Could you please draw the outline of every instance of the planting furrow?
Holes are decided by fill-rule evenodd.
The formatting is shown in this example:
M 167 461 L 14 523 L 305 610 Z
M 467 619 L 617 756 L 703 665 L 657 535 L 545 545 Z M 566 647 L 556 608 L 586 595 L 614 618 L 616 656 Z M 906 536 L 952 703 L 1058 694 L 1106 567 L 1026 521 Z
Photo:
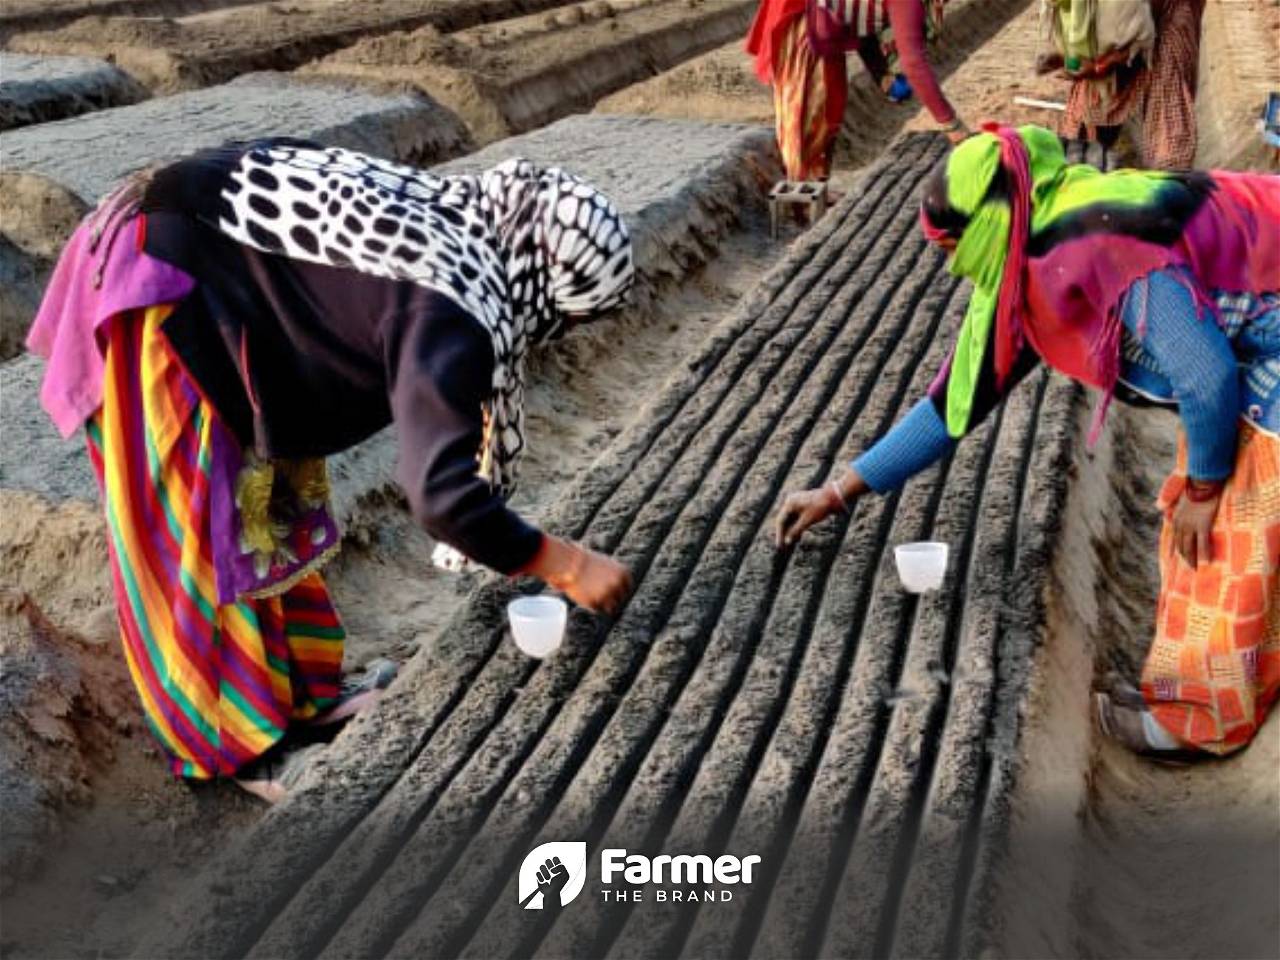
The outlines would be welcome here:
M 743 903 L 732 911 L 701 910 L 684 947 L 685 956 L 728 957 L 755 950 L 764 957 L 811 953 L 816 947 L 812 940 L 830 910 L 831 877 L 843 842 L 855 834 L 878 762 L 893 704 L 898 695 L 902 663 L 918 608 L 938 601 L 938 597 L 917 598 L 904 594 L 884 568 L 891 552 L 885 544 L 930 538 L 950 476 L 963 468 L 981 444 L 909 482 L 894 505 L 887 533 L 877 525 L 883 540 L 861 543 L 859 548 L 880 561 L 863 617 L 854 623 L 827 621 L 844 644 L 854 647 L 846 657 L 850 673 L 836 678 L 836 690 L 827 693 L 827 710 L 808 744 L 804 740 L 806 704 L 798 701 L 799 716 L 787 719 L 740 810 L 729 846 L 735 850 L 749 844 L 770 850 L 771 869 L 760 886 L 744 893 Z M 826 585 L 832 595 L 861 585 L 861 581 L 831 578 Z M 848 739 L 840 734 L 853 704 L 860 726 Z M 927 384 L 931 371 L 920 369 L 916 390 Z M 912 403 L 917 395 L 895 399 Z
M 426 26 L 436 32 L 462 29 L 493 20 L 546 10 L 565 4 L 569 0 L 397 0 L 393 3 L 335 3 L 330 0 L 297 0 L 289 4 L 253 3 L 171 19 L 148 17 L 86 18 L 52 31 L 20 33 L 9 40 L 7 48 L 24 53 L 106 57 L 151 91 L 165 94 L 220 84 L 254 71 L 292 69 L 370 37 Z
M 961 588 L 954 592 L 950 604 L 920 605 L 893 700 L 892 716 L 884 735 L 876 772 L 861 818 L 867 829 L 860 830 L 849 853 L 834 901 L 846 905 L 828 930 L 823 950 L 848 951 L 867 956 L 889 956 L 897 917 L 896 891 L 900 891 L 913 860 L 914 844 L 946 714 L 948 693 L 958 688 L 972 696 L 967 706 L 981 711 L 993 677 L 990 663 L 982 664 L 980 649 L 970 650 L 959 670 L 953 662 L 957 644 L 978 648 L 990 639 L 989 611 L 970 603 L 983 595 L 985 573 L 996 572 L 997 590 L 1005 583 L 1003 535 L 985 524 L 983 510 L 987 496 L 1008 497 L 1009 488 L 998 482 L 1021 465 L 1019 454 L 1029 420 L 1024 409 L 1020 418 L 1012 400 L 996 414 L 990 441 L 966 470 L 953 468 L 955 484 L 949 484 L 933 536 L 959 546 L 954 559 Z M 943 931 L 949 914 L 949 893 L 938 904 L 914 904 L 907 924 L 929 924 L 932 914 L 940 914 Z M 963 752 L 945 761 L 968 759 Z
M 964 833 L 975 804 L 980 803 L 979 778 L 972 773 L 982 767 L 986 735 L 994 705 L 1004 589 L 1015 573 L 1020 515 L 1029 464 L 1049 378 L 1040 371 L 1031 402 L 1010 402 L 1002 427 L 995 456 L 974 515 L 975 528 L 962 618 L 952 622 L 937 683 L 930 691 L 920 770 L 912 789 L 907 820 L 895 858 L 889 905 L 880 919 L 876 955 L 942 956 L 960 881 L 958 874 Z
M 696 662 L 671 683 L 656 669 L 643 672 L 572 788 L 574 802 L 541 829 L 543 835 L 585 835 L 590 843 L 606 833 L 629 844 L 644 838 L 654 820 L 662 821 L 662 809 L 678 803 L 682 793 L 672 785 L 693 777 L 672 772 L 672 765 L 698 764 L 700 740 L 712 738 L 735 696 L 739 680 L 751 660 L 786 562 L 763 537 L 757 536 L 748 545 L 747 554 L 734 573 L 727 599 L 717 593 L 710 603 L 681 601 L 699 624 L 669 628 L 678 636 L 708 637 L 705 644 L 694 644 Z M 900 309 L 878 331 L 862 317 L 851 319 L 849 298 L 842 295 L 815 318 L 814 329 L 834 325 L 838 339 L 823 348 L 819 365 L 808 378 L 801 395 L 760 453 L 749 477 L 739 485 L 739 498 L 726 521 L 731 526 L 761 527 L 802 441 L 804 450 L 840 422 L 823 417 L 856 357 L 859 367 L 874 369 L 890 343 L 907 330 L 908 311 Z M 863 301 L 882 305 L 919 251 L 916 245 L 906 244 Z M 485 956 L 514 921 L 508 917 L 510 904 L 502 903 L 487 915 L 480 940 L 469 944 L 467 956 Z M 548 952 L 600 955 L 605 945 L 579 942 L 564 944 L 558 939 Z M 586 904 L 565 922 L 587 930 L 600 905 Z M 532 951 L 536 932 L 530 930 L 520 953 Z M 775 450 L 785 443 L 787 452 L 780 466 Z M 692 578 L 701 594 L 703 575 L 696 570 Z M 709 629 L 701 625 L 708 611 L 715 617 Z M 705 576 L 710 582 L 727 583 L 713 572 Z M 886 246 L 893 250 L 901 237 L 890 237 Z M 864 357 L 864 348 L 879 352 L 879 356 Z M 633 782 L 631 771 L 644 762 Z M 737 517 L 745 510 L 753 520 Z
M 758 766 L 763 749 L 788 700 L 796 665 L 808 649 L 815 604 L 834 555 L 831 537 L 824 537 L 819 550 L 802 549 L 791 559 L 777 552 L 766 534 L 753 543 L 753 560 L 763 569 L 774 568 L 771 596 L 762 599 L 744 590 L 734 596 L 743 613 L 727 612 L 712 639 L 732 643 L 744 620 L 761 636 L 732 700 L 723 706 L 723 720 L 694 738 L 702 696 L 697 688 L 685 692 L 688 728 L 672 730 L 666 752 L 689 756 L 668 793 L 656 797 L 661 783 L 672 784 L 662 753 L 650 757 L 650 778 L 659 781 L 647 790 L 635 789 L 615 818 L 614 840 L 649 819 L 653 826 L 633 844 L 640 850 L 655 852 L 664 849 L 724 851 L 731 821 Z M 874 384 L 897 384 L 903 390 L 911 361 L 932 341 L 931 327 L 910 324 L 917 299 L 932 278 L 928 269 L 920 269 L 914 276 L 915 283 L 885 307 L 870 296 L 860 303 L 849 325 L 872 339 L 838 383 L 859 385 L 843 396 L 826 398 L 824 418 L 804 428 L 809 435 L 786 484 L 790 487 L 815 484 L 829 473 L 834 460 L 848 447 L 848 432 Z M 691 907 L 656 905 L 640 914 L 628 911 L 633 927 L 601 928 L 608 937 L 585 952 L 603 956 L 617 936 L 616 955 L 673 956 L 694 913 Z M 542 955 L 555 956 L 574 950 L 568 932 L 557 929 L 555 938 L 543 946 Z M 578 911 L 561 926 L 585 927 Z M 836 543 L 845 524 L 835 522 Z M 763 599 L 768 602 L 756 612 L 750 607 Z
M 688 575 L 688 564 L 695 562 L 738 479 L 729 479 L 690 499 L 712 470 L 741 471 L 752 434 L 742 429 L 742 421 L 772 383 L 778 363 L 809 363 L 825 343 L 811 344 L 798 360 L 791 350 L 814 333 L 790 325 L 733 384 L 747 394 L 745 404 L 719 407 L 709 426 L 702 426 L 696 435 L 693 459 L 684 454 L 672 464 L 657 450 L 632 474 L 643 494 L 625 483 L 614 499 L 615 505 L 644 504 L 617 552 L 643 579 L 640 591 L 619 623 L 610 630 L 605 648 L 580 682 L 581 688 L 602 694 L 589 705 L 556 718 L 539 748 L 548 758 L 535 754 L 528 766 L 553 771 L 537 777 L 524 770 L 507 792 L 512 804 L 545 804 L 556 797 L 555 783 L 578 754 L 586 752 L 612 709 L 614 698 L 627 690 L 645 658 L 648 637 L 658 637 Z M 372 893 L 380 904 L 405 904 L 405 908 L 420 912 L 438 873 L 442 837 L 429 832 L 401 853 L 394 868 L 401 876 L 389 878 Z M 464 910 L 476 899 L 454 895 L 462 880 L 450 879 L 447 902 L 438 909 L 420 913 L 423 943 L 413 927 L 397 945 L 396 953 L 448 956 L 448 945 L 434 940 L 453 928 L 441 911 Z M 497 813 L 485 824 L 483 848 L 468 852 L 466 876 L 483 876 L 483 865 L 507 846 Z M 470 783 L 456 802 L 470 807 L 499 786 L 489 778 L 491 764 L 482 758 L 476 765 L 483 787 Z M 609 542 L 612 526 L 628 518 L 606 507 L 587 536 Z M 541 672 L 526 689 L 528 711 L 545 711 Z M 333 955 L 356 948 L 362 937 L 358 924 L 345 932 Z M 730 566 L 735 548 L 715 545 L 718 567 Z M 520 757 L 504 757 L 499 769 L 516 771 Z M 524 811 L 509 818 L 523 828 L 534 813 Z M 456 812 L 433 813 L 431 820 L 451 822 Z M 509 713 L 504 720 L 519 730 L 520 718 Z M 656 486 L 643 475 L 652 469 Z M 673 541 L 667 539 L 673 527 L 677 532 Z

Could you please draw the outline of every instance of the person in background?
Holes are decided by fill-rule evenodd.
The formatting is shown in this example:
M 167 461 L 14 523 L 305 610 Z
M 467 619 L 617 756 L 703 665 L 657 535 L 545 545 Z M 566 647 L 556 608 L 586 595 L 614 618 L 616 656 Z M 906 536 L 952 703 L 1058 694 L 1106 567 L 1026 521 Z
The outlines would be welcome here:
M 974 289 L 954 350 L 924 399 L 838 478 L 820 488 L 788 495 L 776 518 L 778 545 L 791 545 L 811 526 L 870 492 L 887 493 L 946 455 L 1041 361 L 1103 393 L 1090 439 L 1097 437 L 1111 394 L 1176 406 L 1181 424 L 1178 461 L 1159 498 L 1165 517 L 1159 548 L 1161 582 L 1155 639 L 1142 670 L 1141 689 L 1122 685 L 1097 695 L 1096 710 L 1103 729 L 1140 754 L 1161 758 L 1230 753 L 1248 744 L 1280 691 L 1280 177 L 1225 172 L 1179 174 L 1130 170 L 1104 174 L 1087 165 L 1067 165 L 1057 134 L 1031 126 L 1014 129 L 992 126 L 958 147 L 926 186 L 921 209 L 925 235 L 951 254 L 950 270 L 973 281 Z
M 146 716 L 176 776 L 198 780 L 229 776 L 268 801 L 280 800 L 290 783 L 269 757 L 292 724 L 327 722 L 358 707 L 340 696 L 344 632 L 319 569 L 339 548 L 324 460 L 394 423 L 399 440 L 398 476 L 415 518 L 439 542 L 439 562 L 454 567 L 472 560 L 506 574 L 534 575 L 592 610 L 615 611 L 630 590 L 629 572 L 613 559 L 539 531 L 506 506 L 524 447 L 524 366 L 528 350 L 622 304 L 634 280 L 631 238 L 607 197 L 569 173 L 514 159 L 477 176 L 442 177 L 342 149 L 282 139 L 233 144 L 196 154 L 127 183 L 85 220 L 62 253 L 27 345 L 48 360 L 41 400 L 65 437 L 83 426 L 104 496 L 113 580 L 126 658 Z
M 1068 137 L 1112 143 L 1126 124 L 1133 127 L 1139 165 L 1150 169 L 1185 170 L 1193 168 L 1198 143 L 1195 102 L 1198 83 L 1201 25 L 1206 0 L 1149 0 L 1155 31 L 1153 49 L 1136 58 L 1123 49 L 1074 74 L 1061 131 Z
M 755 72 L 761 81 L 773 87 L 777 138 L 789 181 L 826 180 L 830 175 L 834 151 L 848 101 L 847 53 L 855 49 L 892 100 L 904 99 L 914 92 L 954 143 L 961 141 L 968 131 L 943 93 L 927 58 L 926 37 L 930 23 L 940 23 L 942 3 L 930 0 L 836 0 L 850 19 L 836 21 L 815 6 L 816 0 L 762 0 L 747 38 L 746 50 L 755 58 Z M 890 60 L 896 58 L 906 79 L 899 83 Z M 893 38 L 887 54 L 884 41 Z

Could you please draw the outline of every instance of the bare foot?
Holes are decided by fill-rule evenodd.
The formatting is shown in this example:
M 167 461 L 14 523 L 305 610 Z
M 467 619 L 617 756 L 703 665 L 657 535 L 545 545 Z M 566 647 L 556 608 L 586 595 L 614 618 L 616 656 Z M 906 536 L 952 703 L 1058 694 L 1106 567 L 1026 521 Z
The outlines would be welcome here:
M 321 745 L 314 745 L 288 751 L 283 744 L 279 744 L 264 755 L 237 771 L 235 782 L 241 789 L 273 805 L 282 801 L 296 784 L 306 769 L 310 759 L 314 758 L 318 752 L 325 748 Z

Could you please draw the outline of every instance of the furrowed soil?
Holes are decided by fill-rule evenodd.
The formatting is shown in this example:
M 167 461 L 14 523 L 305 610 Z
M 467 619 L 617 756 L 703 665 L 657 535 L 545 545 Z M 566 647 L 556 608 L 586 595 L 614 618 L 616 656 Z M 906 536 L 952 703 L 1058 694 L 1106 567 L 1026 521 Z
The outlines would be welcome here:
M 179 16 L 234 6 L 261 2 L 261 0 L 9 0 L 0 11 L 0 41 L 20 32 L 50 29 L 87 16 Z
M 816 950 L 972 954 L 965 927 L 975 915 L 1005 918 L 987 940 L 997 955 L 1276 956 L 1279 724 L 1275 716 L 1242 757 L 1185 771 L 1155 769 L 1098 740 L 1087 719 L 1089 684 L 1113 668 L 1135 677 L 1154 613 L 1153 494 L 1170 463 L 1169 422 L 1117 416 L 1108 453 L 1051 460 L 1073 484 L 1057 551 L 1054 585 L 1025 703 L 1005 699 L 960 719 L 970 732 L 1025 720 L 1022 779 L 1009 791 L 1010 758 L 968 768 L 937 765 L 940 794 L 922 790 L 916 774 L 859 763 L 858 778 L 810 801 L 820 805 L 863 792 L 856 819 L 832 836 L 798 837 L 783 877 L 802 876 L 811 848 L 825 871 L 816 902 L 865 904 L 831 929 L 805 927 L 815 904 L 779 898 L 729 930 L 697 913 L 667 914 L 650 930 L 639 912 L 602 941 L 588 919 L 542 927 L 523 947 L 553 956 L 590 947 L 639 956 L 644 940 L 714 956 L 760 942 L 793 956 Z M 138 956 L 141 920 L 261 819 L 262 807 L 226 784 L 191 791 L 166 775 L 143 725 L 119 656 L 100 519 L 92 512 L 49 516 L 46 505 L 0 492 L 5 683 L 0 693 L 25 706 L 1 711 L 0 737 L 33 748 L 9 782 L 40 786 L 50 819 L 4 841 L 26 843 L 36 875 L 3 891 L 0 956 L 17 958 Z M 561 0 L 412 0 L 413 11 L 369 15 L 370 4 L 251 3 L 223 0 L 19 0 L 0 9 L 0 36 L 59 26 L 79 12 L 179 20 L 95 19 L 19 40 L 18 48 L 115 56 L 159 91 L 210 84 L 250 69 L 289 67 L 335 53 L 314 69 L 427 87 L 461 73 L 454 108 L 497 137 L 514 127 L 506 91 L 639 23 L 680 23 L 664 0 L 621 0 L 571 5 Z M 782 595 L 772 612 L 747 609 L 781 587 L 747 536 L 767 510 L 765 496 L 744 507 L 698 502 L 730 528 L 718 538 L 674 544 L 676 567 L 649 572 L 666 597 L 699 551 L 743 562 L 734 585 L 706 566 L 717 600 L 697 586 L 656 650 L 644 691 L 683 678 L 699 604 L 723 604 L 761 662 L 705 675 L 688 689 L 715 700 L 729 745 L 692 761 L 676 735 L 698 725 L 687 703 L 662 740 L 633 711 L 583 781 L 608 804 L 561 810 L 559 823 L 577 824 L 593 810 L 622 811 L 675 836 L 707 837 L 701 815 L 729 797 L 746 803 L 738 833 L 787 825 L 797 764 L 814 766 L 813 741 L 834 681 L 767 638 L 814 630 L 815 612 Z M 669 375 L 679 376 L 715 327 L 786 253 L 754 210 L 714 262 L 671 291 L 607 353 L 592 349 L 541 358 L 530 405 L 532 454 L 517 507 L 542 520 Z M 428 544 L 393 498 L 346 545 L 329 578 L 350 632 L 349 666 L 464 639 L 440 633 L 478 584 L 432 571 Z M 993 543 L 1009 577 L 1035 559 L 1007 525 L 1027 484 L 1016 468 L 988 477 L 983 466 L 1079 429 L 1079 404 L 1049 380 L 1034 403 L 1068 407 L 1044 433 L 1029 425 L 1030 408 L 1015 410 L 941 476 L 920 485 L 896 520 L 882 514 L 859 519 L 842 571 L 863 576 L 885 529 L 895 537 L 964 528 L 964 503 L 948 484 L 982 486 L 998 525 L 966 541 L 974 564 Z M 917 616 L 885 587 L 869 587 L 861 606 L 836 603 L 816 637 L 839 663 L 840 625 L 873 608 L 911 645 L 856 666 L 885 681 L 856 689 L 853 714 L 822 734 L 850 757 L 864 741 L 890 758 L 938 727 L 939 697 L 949 697 L 929 650 L 957 653 L 942 608 Z M 986 117 L 1054 124 L 1056 113 L 1012 105 L 1013 95 L 1065 101 L 1065 82 L 1031 75 L 1037 15 L 1027 0 L 952 0 L 947 36 L 937 52 L 947 94 L 971 125 Z M 1280 35 L 1280 9 L 1265 0 L 1210 0 L 1204 55 L 1201 158 L 1207 163 L 1266 158 L 1253 145 L 1258 89 L 1280 87 L 1271 39 Z M 771 123 L 772 105 L 736 41 L 673 69 L 646 63 L 656 78 L 621 90 L 596 105 L 599 111 Z M 347 948 L 401 906 L 392 927 L 419 956 L 444 945 L 482 957 L 501 927 L 456 911 L 437 929 L 406 906 L 434 883 L 430 856 L 388 881 L 405 899 L 353 918 Z M 890 106 L 867 83 L 855 83 L 839 160 L 844 185 L 900 131 L 932 125 L 918 105 Z M 792 683 L 791 699 L 813 704 L 764 751 L 760 722 L 731 690 L 766 691 Z M 488 707 L 467 712 L 427 758 L 456 763 Z M 965 826 L 941 839 L 927 829 L 938 797 L 967 800 Z M 640 745 L 657 744 L 629 773 L 637 787 L 628 798 L 611 792 L 612 762 Z M 826 543 L 785 580 L 789 588 L 829 577 L 836 544 Z M 903 882 L 910 897 L 949 913 L 941 924 L 928 906 L 917 930 L 883 877 Z M 480 692 L 504 698 L 525 666 L 507 657 Z M 566 689 L 546 680 L 499 703 L 559 702 Z M 740 747 L 754 752 L 759 784 L 748 790 L 727 760 Z M 670 524 L 678 505 L 655 494 L 639 527 Z M 995 588 L 974 598 L 979 627 L 1002 617 Z M 1012 823 L 1007 849 L 976 829 L 992 816 Z M 565 715 L 592 733 L 604 699 Z M 289 923 L 268 930 L 260 950 L 291 944 Z M 675 608 L 661 597 L 639 607 L 639 616 L 669 616 Z M 496 875 L 482 860 L 469 889 L 489 891 Z M 691 794 L 682 820 L 669 799 L 672 781 Z M 926 853 L 906 868 L 897 855 L 912 837 Z M 586 110 L 607 91 L 594 88 L 564 101 Z M 451 841 L 443 819 L 430 821 L 425 840 Z M 681 491 L 696 484 L 687 469 L 662 479 Z M 603 664 L 622 670 L 627 650 L 609 650 Z M 1016 617 L 1005 644 L 1028 642 Z M 1228 73 L 1243 49 L 1252 74 Z M 70 555 L 48 549 L 48 541 L 80 544 Z M 1004 877 L 975 895 L 973 877 Z M 694 763 L 698 779 L 663 778 Z M 727 651 L 739 640 L 723 629 L 714 639 Z M 544 765 L 523 789 L 547 787 Z M 529 799 L 513 792 L 507 809 L 520 812 Z M 939 881 L 969 877 L 959 895 Z M 792 465 L 813 466 L 809 445 Z M 864 877 L 846 864 L 879 864 Z M 710 835 L 730 837 L 731 817 Z

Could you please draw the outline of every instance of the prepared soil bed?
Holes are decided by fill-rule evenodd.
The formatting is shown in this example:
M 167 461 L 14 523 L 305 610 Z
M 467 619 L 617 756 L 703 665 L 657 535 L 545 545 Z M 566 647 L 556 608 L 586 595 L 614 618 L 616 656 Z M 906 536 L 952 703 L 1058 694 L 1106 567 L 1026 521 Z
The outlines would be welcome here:
M 259 2 L 262 0 L 8 0 L 0 11 L 0 42 L 14 34 L 28 31 L 52 29 L 85 16 L 179 16 Z
M 323 767 L 212 870 L 184 904 L 182 931 L 160 934 L 145 951 L 170 956 L 743 956 L 975 953 L 987 940 L 989 916 L 970 908 L 990 886 L 992 865 L 979 854 L 1000 843 L 1007 822 L 993 815 L 1014 785 L 1022 696 L 1040 631 L 1052 543 L 1059 528 L 1074 437 L 1073 388 L 1037 375 L 948 462 L 920 477 L 900 495 L 869 501 L 788 556 L 775 551 L 766 524 L 782 489 L 817 482 L 899 416 L 923 391 L 948 350 L 966 295 L 919 236 L 913 196 L 944 150 L 940 137 L 912 137 L 794 249 L 555 508 L 554 527 L 613 551 L 636 571 L 638 592 L 613 624 L 575 612 L 564 650 L 543 664 L 523 658 L 505 636 L 503 606 L 513 587 L 491 581 L 412 664 L 387 701 L 343 734 Z M 524 915 L 515 896 L 515 869 L 532 846 L 550 838 L 665 852 L 760 854 L 757 882 L 716 905 L 600 903 L 594 867 L 582 899 L 562 914 Z M 904 595 L 892 570 L 891 544 L 931 536 L 953 544 L 951 575 L 943 592 L 920 598 Z
M 754 0 L 596 0 L 544 14 L 493 24 L 445 36 L 430 28 L 369 38 L 308 68 L 318 73 L 415 84 L 459 115 L 479 142 L 488 142 L 542 125 L 573 112 L 589 110 L 601 97 L 674 67 L 745 33 L 756 5 Z
M 75 57 L 46 57 L 0 52 L 0 131 L 61 119 L 105 108 L 130 104 L 145 98 L 147 93 L 132 79 L 107 62 Z
M 444 32 L 561 6 L 566 0 L 367 0 L 357 3 L 335 3 L 330 0 L 291 0 L 287 2 L 259 3 L 174 19 L 89 16 L 53 32 L 23 33 L 8 40 L 9 49 L 24 52 L 108 57 L 153 92 L 168 93 L 221 83 L 247 72 L 291 69 L 371 35 L 429 25 Z

